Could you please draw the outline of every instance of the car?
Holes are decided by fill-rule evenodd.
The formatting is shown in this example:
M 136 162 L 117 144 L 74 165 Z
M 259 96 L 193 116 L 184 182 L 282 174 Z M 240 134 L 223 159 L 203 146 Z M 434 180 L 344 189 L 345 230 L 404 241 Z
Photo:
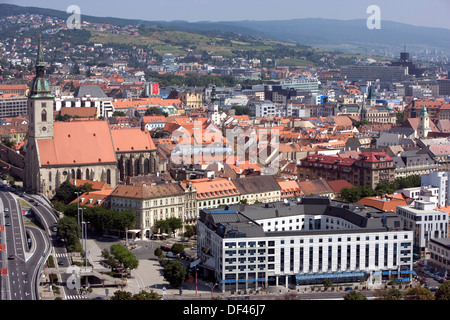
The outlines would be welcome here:
M 170 251 L 166 254 L 166 257 L 171 258 L 176 258 L 177 256 L 177 255 Z
M 59 262 L 58 260 L 58 265 L 61 266 L 65 265 L 64 264 L 64 261 L 60 260 Z
M 37 201 L 35 204 L 35 206 L 39 206 L 40 205 Z
M 7 212 L 10 210 L 7 208 L 5 208 L 4 211 Z
M 10 260 L 14 260 L 15 259 L 15 255 L 9 255 L 8 259 Z
M 19 194 L 20 197 L 24 197 L 25 195 L 23 192 Z
M 6 222 L 5 225 L 7 226 L 11 226 L 11 223 L 10 222 Z
M 105 298 L 103 297 L 99 297 L 101 296 L 93 298 L 93 300 L 105 300 Z
M 432 286 L 428 288 L 430 291 L 434 292 L 438 290 L 438 287 L 436 286 Z
M 53 226 L 55 227 L 52 227 L 52 231 L 55 232 L 57 232 L 57 227 Z
M 5 218 L 9 218 L 11 216 L 9 214 L 5 214 Z
M 35 202 L 35 200 L 33 199 L 29 199 L 29 202 Z

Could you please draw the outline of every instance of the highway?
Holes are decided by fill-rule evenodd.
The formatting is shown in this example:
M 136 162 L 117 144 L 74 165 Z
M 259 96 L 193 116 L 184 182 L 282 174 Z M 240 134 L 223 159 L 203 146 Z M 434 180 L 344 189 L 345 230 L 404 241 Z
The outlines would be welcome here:
M 15 300 L 28 300 L 32 299 L 32 285 L 29 279 L 29 270 L 26 264 L 26 261 L 29 255 L 26 234 L 22 214 L 17 202 L 12 194 L 8 192 L 0 192 L 0 200 L 2 203 L 2 209 L 4 226 L 4 232 L 2 235 L 3 252 L 2 257 L 2 269 L 6 271 L 2 277 L 2 297 Z M 4 294 L 3 287 L 6 291 Z
M 39 299 L 37 290 L 45 262 L 49 255 L 53 255 L 56 266 L 65 268 L 71 265 L 64 242 L 57 239 L 57 234 L 53 229 L 57 224 L 58 218 L 46 200 L 37 195 L 33 195 L 17 192 L 15 194 L 8 189 L 2 188 L 0 192 L 0 245 L 0 270 L 2 274 L 0 278 L 0 293 L 1 299 L 16 300 L 35 300 Z M 28 203 L 35 217 L 44 230 L 34 226 L 25 226 L 22 211 L 16 199 L 22 199 Z M 58 279 L 65 296 L 77 296 L 78 292 L 74 289 L 70 290 L 64 285 L 69 275 L 61 274 Z

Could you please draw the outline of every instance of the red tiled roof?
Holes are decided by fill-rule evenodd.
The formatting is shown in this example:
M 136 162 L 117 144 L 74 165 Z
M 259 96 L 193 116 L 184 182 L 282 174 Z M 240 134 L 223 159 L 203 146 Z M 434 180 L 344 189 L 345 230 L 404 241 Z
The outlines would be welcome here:
M 116 159 L 113 147 L 113 143 L 107 121 L 75 121 L 71 122 L 54 122 L 54 139 L 37 139 L 40 160 L 41 166 L 50 165 L 98 164 L 105 163 L 115 163 Z

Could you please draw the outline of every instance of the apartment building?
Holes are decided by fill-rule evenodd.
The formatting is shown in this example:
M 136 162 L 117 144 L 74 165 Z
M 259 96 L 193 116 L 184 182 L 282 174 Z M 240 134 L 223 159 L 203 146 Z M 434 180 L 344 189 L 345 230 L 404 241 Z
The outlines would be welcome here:
M 211 208 L 216 208 L 227 205 L 235 204 L 239 203 L 240 199 L 240 193 L 236 186 L 232 180 L 227 178 L 204 178 L 200 179 L 196 179 L 185 181 L 192 183 L 192 185 L 197 191 L 196 195 L 197 207 L 199 213 L 202 209 Z
M 28 107 L 28 99 L 26 96 L 8 95 L 0 95 L 0 118 L 13 117 L 21 115 L 28 115 L 27 105 Z
M 137 236 L 143 239 L 147 238 L 151 235 L 150 231 L 158 220 L 164 220 L 175 217 L 180 219 L 185 223 L 191 223 L 197 218 L 195 197 L 196 189 L 190 184 L 183 185 L 180 183 L 163 183 L 165 184 L 145 185 L 136 186 L 126 185 L 118 185 L 111 194 L 111 209 L 118 211 L 124 211 L 128 210 L 136 212 L 137 220 L 135 232 Z
M 308 156 L 301 160 L 301 164 L 298 167 L 298 176 L 300 181 L 318 179 L 322 178 L 326 180 L 344 180 L 356 186 L 368 186 L 375 189 L 379 182 L 385 181 L 390 182 L 394 181 L 395 175 L 395 169 L 392 158 L 384 152 L 362 152 L 358 157 L 348 158 L 342 158 L 334 156 L 328 156 L 316 154 Z
M 390 276 L 408 278 L 412 270 L 412 256 L 413 232 L 402 230 L 400 217 L 394 213 L 388 213 L 374 208 L 333 201 L 327 198 L 317 197 L 304 197 L 299 202 L 264 204 L 245 206 L 229 206 L 224 210 L 202 210 L 198 224 L 198 255 L 200 263 L 196 266 L 207 275 L 215 278 L 221 291 L 258 290 L 273 285 L 298 285 L 322 283 L 326 278 L 336 283 L 349 283 L 364 278 L 371 284 L 381 284 L 381 281 Z
M 262 175 L 233 179 L 233 181 L 240 194 L 240 202 L 244 201 L 248 204 L 253 204 L 257 202 L 265 203 L 279 201 L 281 200 L 281 188 L 280 186 L 274 177 L 270 175 L 266 176 Z

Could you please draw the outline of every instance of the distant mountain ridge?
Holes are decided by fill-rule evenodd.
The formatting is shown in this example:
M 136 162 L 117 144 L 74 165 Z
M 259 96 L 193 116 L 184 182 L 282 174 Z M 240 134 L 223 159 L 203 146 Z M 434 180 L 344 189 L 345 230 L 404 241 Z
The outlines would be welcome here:
M 230 32 L 275 40 L 291 42 L 326 49 L 338 50 L 355 53 L 366 53 L 373 54 L 376 50 L 379 54 L 384 50 L 395 50 L 402 51 L 405 45 L 408 51 L 415 51 L 427 49 L 443 51 L 450 57 L 450 29 L 421 27 L 389 21 L 381 20 L 381 29 L 369 30 L 366 25 L 366 20 L 339 20 L 315 18 L 263 21 L 228 21 L 214 22 L 204 21 L 198 22 L 176 21 L 150 21 L 134 19 L 128 19 L 109 17 L 97 17 L 82 14 L 82 20 L 97 23 L 107 23 L 119 25 L 133 25 L 160 26 L 176 30 L 204 33 L 213 31 Z M 0 4 L 0 16 L 4 16 L 27 13 L 44 14 L 64 19 L 70 16 L 64 11 L 32 7 L 24 7 L 7 4 Z

